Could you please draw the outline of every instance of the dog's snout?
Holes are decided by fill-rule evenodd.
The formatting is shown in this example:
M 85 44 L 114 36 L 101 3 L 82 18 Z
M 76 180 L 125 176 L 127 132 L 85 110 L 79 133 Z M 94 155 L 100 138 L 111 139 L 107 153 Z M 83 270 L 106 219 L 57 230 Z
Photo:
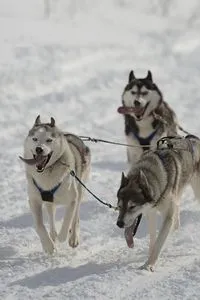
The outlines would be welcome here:
M 36 147 L 36 153 L 38 154 L 42 154 L 43 153 L 43 149 L 40 147 Z
M 137 100 L 135 100 L 134 103 L 136 107 L 138 107 L 142 104 Z
M 124 221 L 120 220 L 117 221 L 117 225 L 119 228 L 123 228 L 124 226 Z

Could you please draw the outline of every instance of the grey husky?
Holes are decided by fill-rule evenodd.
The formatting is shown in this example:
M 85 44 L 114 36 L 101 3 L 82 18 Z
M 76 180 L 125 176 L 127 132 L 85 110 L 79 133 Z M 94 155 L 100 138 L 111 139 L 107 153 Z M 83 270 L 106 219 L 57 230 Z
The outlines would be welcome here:
M 25 163 L 26 169 L 26 175 L 28 183 L 28 194 L 30 207 L 34 218 L 36 230 L 39 236 L 44 251 L 51 254 L 55 249 L 55 242 L 56 238 L 62 242 L 68 239 L 70 247 L 76 247 L 79 243 L 79 213 L 80 205 L 83 195 L 83 189 L 79 183 L 76 182 L 70 174 L 70 170 L 74 170 L 77 176 L 84 182 L 87 180 L 89 174 L 91 157 L 89 148 L 75 135 L 68 133 L 64 133 L 56 127 L 54 118 L 51 118 L 51 123 L 41 123 L 39 115 L 25 140 L 24 147 L 24 158 L 20 157 Z M 55 217 L 56 205 L 64 205 L 66 208 L 61 228 L 58 235 L 55 226 Z M 43 221 L 43 205 L 46 206 L 49 219 L 50 232 L 48 233 Z
M 185 137 L 164 138 L 158 141 L 158 146 L 156 150 L 152 151 L 151 150 L 144 152 L 139 161 L 130 170 L 126 177 L 122 172 L 121 185 L 117 193 L 119 214 L 117 224 L 121 228 L 125 228 L 125 235 L 128 246 L 133 248 L 133 236 L 138 225 L 138 219 L 143 214 L 147 216 L 149 233 L 150 235 L 149 256 L 146 262 L 142 268 L 153 271 L 156 262 L 167 237 L 172 229 L 177 229 L 179 226 L 179 212 L 180 198 L 187 184 L 191 184 L 196 197 L 200 202 L 200 140 L 191 134 Z M 163 218 L 163 222 L 157 237 L 156 236 L 156 212 L 160 212 Z
M 128 162 L 133 163 L 137 162 L 143 152 L 143 151 L 155 148 L 156 142 L 159 139 L 164 136 L 168 136 L 177 135 L 178 130 L 176 114 L 163 99 L 162 93 L 158 87 L 153 81 L 153 77 L 151 71 L 148 71 L 146 78 L 136 78 L 132 70 L 129 75 L 128 83 L 125 87 L 122 96 L 122 106 L 118 108 L 118 112 L 124 115 L 125 125 L 125 133 L 127 144 L 135 146 L 136 147 L 128 147 L 127 152 Z

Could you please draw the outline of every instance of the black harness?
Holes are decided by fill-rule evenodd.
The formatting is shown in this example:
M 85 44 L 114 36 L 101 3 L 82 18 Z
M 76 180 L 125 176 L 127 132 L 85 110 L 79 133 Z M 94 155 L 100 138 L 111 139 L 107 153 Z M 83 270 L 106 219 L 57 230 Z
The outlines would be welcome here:
M 149 150 L 150 148 L 151 141 L 152 141 L 156 134 L 159 128 L 158 126 L 148 137 L 143 138 L 138 135 L 138 133 L 134 132 L 132 132 L 134 136 L 138 141 L 142 147 L 143 149 L 143 151 Z
M 57 190 L 58 190 L 62 183 L 63 182 L 59 182 L 55 187 L 50 190 L 43 190 L 38 184 L 33 177 L 33 182 L 36 188 L 37 188 L 40 193 L 42 200 L 46 202 L 50 202 L 52 203 L 54 199 L 54 195 Z

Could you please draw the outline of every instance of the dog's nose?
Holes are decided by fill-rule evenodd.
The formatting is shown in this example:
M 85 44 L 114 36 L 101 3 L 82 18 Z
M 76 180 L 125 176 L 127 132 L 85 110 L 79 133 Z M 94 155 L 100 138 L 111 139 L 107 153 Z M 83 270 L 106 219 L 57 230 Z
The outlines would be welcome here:
M 123 228 L 124 226 L 124 221 L 120 220 L 117 221 L 117 225 L 119 228 Z
M 135 100 L 134 103 L 136 107 L 138 107 L 142 104 L 137 100 Z
M 40 147 L 36 147 L 36 153 L 38 154 L 42 154 L 43 153 L 43 149 Z

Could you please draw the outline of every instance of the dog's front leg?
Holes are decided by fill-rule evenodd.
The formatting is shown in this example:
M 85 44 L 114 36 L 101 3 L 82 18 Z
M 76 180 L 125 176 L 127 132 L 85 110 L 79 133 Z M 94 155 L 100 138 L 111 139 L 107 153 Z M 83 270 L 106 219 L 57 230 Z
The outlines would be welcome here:
M 175 215 L 174 226 L 174 230 L 178 230 L 180 226 L 180 207 L 179 202 L 177 205 L 176 203 L 175 211 Z
M 49 222 L 50 230 L 50 236 L 54 242 L 56 240 L 57 234 L 55 224 L 55 215 L 56 209 L 55 204 L 51 203 L 45 203 L 46 208 L 47 210 Z
M 127 162 L 132 165 L 136 163 L 139 159 L 143 152 L 142 148 L 140 147 L 135 148 L 127 147 Z M 139 146 L 140 146 L 140 145 L 136 139 L 133 139 L 133 135 L 131 134 L 126 137 L 127 143 L 128 145 Z M 136 148 L 137 150 L 137 151 L 135 150 Z
M 158 236 L 154 245 L 152 248 L 151 252 L 147 261 L 141 268 L 142 269 L 146 269 L 152 271 L 154 270 L 154 266 L 156 262 L 163 247 L 168 235 L 173 227 L 174 219 L 174 207 L 171 207 L 166 214 L 165 218 L 162 225 L 161 229 L 159 232 Z
M 82 186 L 78 186 L 78 192 L 79 196 L 78 197 L 78 201 L 75 212 L 71 227 L 69 241 L 69 245 L 73 248 L 77 247 L 79 244 L 80 226 L 80 216 L 79 218 L 80 212 L 80 207 L 84 192 L 85 191 Z M 84 182 L 86 179 L 88 175 L 87 171 L 86 173 L 82 175 L 82 181 Z
M 62 225 L 60 231 L 58 235 L 58 239 L 61 243 L 62 242 L 66 241 L 67 238 L 69 233 L 69 229 L 71 228 L 72 221 L 74 217 L 77 205 L 77 198 L 73 200 L 72 200 L 68 206 L 66 207 L 65 214 L 64 216 Z
M 29 202 L 32 213 L 34 218 L 36 231 L 38 234 L 39 235 L 42 246 L 45 252 L 51 254 L 54 252 L 55 248 L 55 246 L 46 229 L 43 222 L 42 203 L 39 202 L 39 201 L 32 199 L 30 199 Z
M 199 176 L 196 174 L 195 174 L 192 179 L 191 181 L 191 185 L 196 199 L 199 201 L 200 201 L 200 176 Z
M 156 240 L 156 236 L 157 222 L 157 215 L 156 210 L 154 210 L 152 211 L 147 214 L 148 228 L 150 236 L 149 251 L 149 257 L 151 253 Z
M 70 234 L 69 241 L 69 245 L 73 248 L 77 247 L 79 244 L 80 225 L 79 215 L 80 207 L 80 200 L 78 204 L 77 204 L 74 216 L 72 223 Z

